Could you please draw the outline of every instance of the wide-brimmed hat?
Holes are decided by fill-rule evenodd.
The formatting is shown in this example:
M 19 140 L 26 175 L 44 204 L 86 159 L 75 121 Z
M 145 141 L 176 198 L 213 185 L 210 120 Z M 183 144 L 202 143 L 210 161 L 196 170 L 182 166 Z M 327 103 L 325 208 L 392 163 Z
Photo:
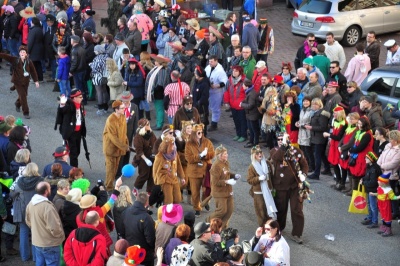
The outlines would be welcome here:
M 80 202 L 79 205 L 81 209 L 86 209 L 91 207 L 94 206 L 97 200 L 97 197 L 93 195 L 87 194 L 82 197 Z
M 186 20 L 186 23 L 190 26 L 197 31 L 198 30 L 200 30 L 200 26 L 198 21 L 194 18 L 193 18 Z
M 154 3 L 156 3 L 161 7 L 165 7 L 166 4 L 160 0 L 154 0 Z
M 224 39 L 224 37 L 217 29 L 212 26 L 209 26 L 209 32 L 214 34 L 218 39 Z
M 162 220 L 164 223 L 175 224 L 176 224 L 182 220 L 183 214 L 183 209 L 181 205 L 179 204 L 167 204 L 169 205 L 164 205 L 162 211 Z
M 28 6 L 29 7 L 27 7 L 19 12 L 19 15 L 22 17 L 28 19 L 26 18 L 31 18 L 36 17 L 36 13 L 35 15 L 33 8 Z
M 59 148 L 58 146 L 53 154 L 54 157 L 56 158 L 61 157 L 65 155 L 68 155 L 69 153 L 68 149 L 64 146 L 60 146 Z
M 12 128 L 6 121 L 2 120 L 1 122 L 0 120 L 0 134 L 3 134 L 8 131 Z
M 200 222 L 196 224 L 194 228 L 195 237 L 198 238 L 202 236 L 210 227 L 210 224 L 205 222 Z
M 160 54 L 156 55 L 157 54 L 151 54 L 150 56 L 156 61 L 160 63 L 167 63 L 171 61 L 169 58 L 165 57 L 164 56 Z
M 122 93 L 117 96 L 117 100 L 119 100 L 123 102 L 125 101 L 129 101 L 129 102 L 134 98 L 133 94 L 129 91 L 123 91 Z
M 168 42 L 168 45 L 172 46 L 171 47 L 176 49 L 180 51 L 183 49 L 183 46 L 181 42 L 180 41 L 176 41 L 174 42 Z
M 146 250 L 138 245 L 134 245 L 127 248 L 124 261 L 125 265 L 138 265 L 142 262 L 143 262 L 146 256 Z

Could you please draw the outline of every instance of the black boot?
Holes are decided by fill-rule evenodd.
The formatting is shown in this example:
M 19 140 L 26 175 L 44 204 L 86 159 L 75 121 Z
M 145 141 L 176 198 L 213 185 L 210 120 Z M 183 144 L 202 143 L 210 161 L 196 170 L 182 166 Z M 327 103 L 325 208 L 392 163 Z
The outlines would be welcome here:
M 218 129 L 218 125 L 217 122 L 211 122 L 211 125 L 208 131 L 211 132 L 212 131 L 216 131 Z
M 145 115 L 147 120 L 151 121 L 151 116 L 150 111 L 145 111 Z

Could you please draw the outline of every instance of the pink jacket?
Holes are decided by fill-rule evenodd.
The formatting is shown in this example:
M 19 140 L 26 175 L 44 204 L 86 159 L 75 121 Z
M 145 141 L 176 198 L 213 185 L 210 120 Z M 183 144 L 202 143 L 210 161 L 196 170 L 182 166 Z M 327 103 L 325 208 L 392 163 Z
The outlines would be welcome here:
M 142 36 L 142 44 L 144 43 L 148 43 L 150 39 L 150 31 L 153 29 L 154 25 L 150 17 L 145 14 L 141 13 L 142 14 L 135 14 L 131 16 L 130 20 L 137 23 L 138 30 L 141 32 Z
M 367 76 L 369 71 L 371 70 L 371 64 L 369 56 L 367 54 L 363 54 L 363 55 L 358 54 L 351 59 L 344 75 L 346 77 L 347 81 L 355 81 L 359 86 Z
M 381 168 L 383 173 L 391 173 L 390 179 L 393 180 L 398 180 L 399 178 L 397 171 L 399 169 L 400 165 L 400 145 L 393 147 L 392 148 L 392 144 L 388 143 L 379 158 L 377 162 L 377 163 Z

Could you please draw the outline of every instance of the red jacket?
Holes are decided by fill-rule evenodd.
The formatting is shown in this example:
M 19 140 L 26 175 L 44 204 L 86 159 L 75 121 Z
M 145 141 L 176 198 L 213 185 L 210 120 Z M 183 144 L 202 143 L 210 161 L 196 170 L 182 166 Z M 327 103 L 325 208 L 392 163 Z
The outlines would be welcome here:
M 105 237 L 101 234 L 97 228 L 92 225 L 86 224 L 82 224 L 81 227 L 72 231 L 65 243 L 64 250 L 64 257 L 66 265 L 71 266 L 103 266 L 108 258 L 106 247 L 106 241 Z
M 22 39 L 21 43 L 24 45 L 27 45 L 28 43 L 28 39 L 29 25 L 27 23 L 27 19 L 23 18 L 22 18 L 18 26 L 18 29 L 21 33 L 22 31 Z
M 245 92 L 243 89 L 243 82 L 246 77 L 247 76 L 243 75 L 242 76 L 239 82 L 235 85 L 234 86 L 232 79 L 232 75 L 229 79 L 226 87 L 227 89 L 224 94 L 224 103 L 226 103 L 230 105 L 230 107 L 236 110 L 243 110 L 243 108 L 239 107 L 239 105 L 245 98 L 246 97 Z
M 268 74 L 268 68 L 266 67 L 263 71 L 259 72 L 257 71 L 259 70 L 255 69 L 253 75 L 252 82 L 254 86 L 254 90 L 258 93 L 260 91 L 261 83 L 261 78 L 263 74 Z

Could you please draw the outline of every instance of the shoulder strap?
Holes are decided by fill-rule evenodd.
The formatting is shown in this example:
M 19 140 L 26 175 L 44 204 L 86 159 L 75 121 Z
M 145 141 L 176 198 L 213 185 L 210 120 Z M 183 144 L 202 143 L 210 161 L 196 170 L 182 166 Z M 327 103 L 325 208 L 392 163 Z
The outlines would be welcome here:
M 88 264 L 90 264 L 94 258 L 96 251 L 95 253 L 96 249 L 97 242 L 95 239 L 93 242 L 93 248 L 90 258 L 89 256 Z

